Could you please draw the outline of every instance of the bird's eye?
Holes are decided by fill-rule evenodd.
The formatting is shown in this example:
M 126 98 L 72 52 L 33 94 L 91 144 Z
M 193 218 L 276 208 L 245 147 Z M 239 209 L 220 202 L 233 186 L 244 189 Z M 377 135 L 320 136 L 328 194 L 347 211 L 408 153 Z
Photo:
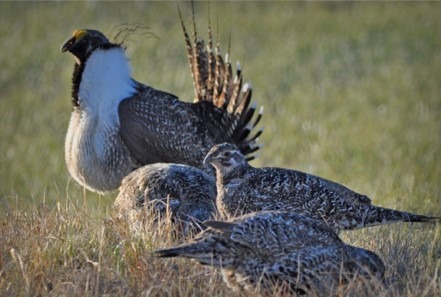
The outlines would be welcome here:
M 229 151 L 225 152 L 224 151 L 224 156 L 227 157 L 229 157 L 231 154 L 231 152 Z

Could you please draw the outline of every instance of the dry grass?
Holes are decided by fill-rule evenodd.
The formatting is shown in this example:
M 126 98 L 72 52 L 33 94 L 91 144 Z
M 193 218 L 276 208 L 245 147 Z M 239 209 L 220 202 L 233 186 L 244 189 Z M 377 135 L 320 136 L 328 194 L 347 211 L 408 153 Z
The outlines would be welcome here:
M 125 219 L 114 216 L 104 219 L 95 219 L 87 211 L 69 202 L 65 205 L 58 204 L 54 209 L 44 206 L 33 208 L 29 213 L 11 209 L 1 221 L 0 254 L 0 290 L 3 296 L 213 296 L 235 296 L 224 284 L 219 272 L 187 260 L 179 259 L 168 260 L 153 257 L 151 253 L 154 249 L 176 245 L 179 241 L 172 237 L 171 225 L 165 219 L 160 225 L 147 220 L 143 226 L 143 230 L 136 235 L 130 232 L 130 227 Z M 438 274 L 441 264 L 440 226 L 407 225 L 397 225 L 352 232 L 342 233 L 346 241 L 376 251 L 384 260 L 387 266 L 386 275 L 386 284 L 353 282 L 350 286 L 341 288 L 339 296 L 439 296 L 441 292 L 441 280 Z

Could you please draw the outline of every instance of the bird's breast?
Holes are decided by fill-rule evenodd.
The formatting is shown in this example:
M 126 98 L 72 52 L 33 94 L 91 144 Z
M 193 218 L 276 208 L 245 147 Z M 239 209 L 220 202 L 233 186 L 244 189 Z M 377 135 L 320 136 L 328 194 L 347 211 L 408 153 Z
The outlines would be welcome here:
M 114 126 L 103 125 L 98 118 L 92 116 L 83 111 L 76 110 L 72 113 L 65 142 L 65 155 L 67 167 L 70 174 L 79 184 L 91 190 L 99 192 L 104 192 L 113 190 L 118 188 L 123 177 L 133 170 L 136 166 L 120 137 L 118 128 Z

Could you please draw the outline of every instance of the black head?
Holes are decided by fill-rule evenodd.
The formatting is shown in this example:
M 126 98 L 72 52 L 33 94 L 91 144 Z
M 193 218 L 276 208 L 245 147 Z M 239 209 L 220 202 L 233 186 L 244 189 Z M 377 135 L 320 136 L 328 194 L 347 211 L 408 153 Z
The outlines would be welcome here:
M 64 52 L 68 51 L 74 55 L 77 59 L 77 61 L 82 62 L 88 57 L 93 50 L 97 48 L 102 46 L 111 44 L 104 34 L 96 30 L 86 29 L 74 30 L 71 38 L 64 42 L 61 48 L 61 51 Z
M 228 143 L 224 143 L 213 146 L 206 156 L 203 162 L 205 164 L 203 165 L 210 164 L 215 167 L 217 171 L 225 175 L 231 172 L 236 171 L 241 168 L 248 166 L 246 159 L 237 147 Z

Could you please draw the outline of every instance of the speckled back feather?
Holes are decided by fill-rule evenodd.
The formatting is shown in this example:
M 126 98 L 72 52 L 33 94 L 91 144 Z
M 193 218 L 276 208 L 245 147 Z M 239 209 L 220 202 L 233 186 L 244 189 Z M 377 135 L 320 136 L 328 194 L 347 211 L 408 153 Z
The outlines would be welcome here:
M 138 222 L 138 215 L 141 211 L 140 217 L 143 217 L 152 212 L 158 217 L 163 218 L 170 216 L 171 221 L 177 225 L 177 230 L 185 236 L 192 234 L 195 230 L 200 231 L 203 226 L 202 222 L 208 219 L 213 218 L 216 212 L 215 202 L 216 190 L 214 178 L 197 168 L 185 165 L 166 163 L 154 163 L 156 164 L 146 165 L 132 172 L 123 179 L 120 191 L 115 201 L 114 205 L 117 211 L 123 215 L 127 215 L 135 226 Z

